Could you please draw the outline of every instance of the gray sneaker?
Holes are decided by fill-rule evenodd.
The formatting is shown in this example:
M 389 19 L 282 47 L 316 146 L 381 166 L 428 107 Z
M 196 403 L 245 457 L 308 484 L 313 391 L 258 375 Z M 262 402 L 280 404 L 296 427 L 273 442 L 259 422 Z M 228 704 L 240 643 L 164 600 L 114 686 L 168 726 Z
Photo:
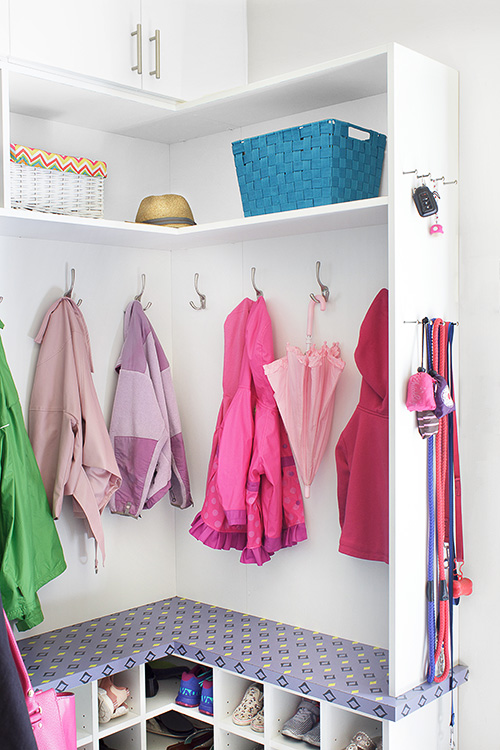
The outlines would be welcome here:
M 305 734 L 309 732 L 319 721 L 319 704 L 304 697 L 301 701 L 295 714 L 285 722 L 281 731 L 282 734 L 299 740 L 303 739 Z
M 309 744 L 316 747 L 320 747 L 320 722 L 318 721 L 309 731 L 304 734 L 302 739 Z

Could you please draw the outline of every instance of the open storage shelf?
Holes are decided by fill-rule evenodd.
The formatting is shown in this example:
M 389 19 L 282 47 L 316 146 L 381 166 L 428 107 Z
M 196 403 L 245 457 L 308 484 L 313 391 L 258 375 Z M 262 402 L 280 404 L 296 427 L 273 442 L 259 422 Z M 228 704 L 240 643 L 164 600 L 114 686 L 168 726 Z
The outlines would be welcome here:
M 390 563 L 388 577 L 374 570 L 375 586 L 362 567 L 350 569 L 356 580 L 338 574 L 331 562 L 338 562 L 332 539 L 290 562 L 287 572 L 307 585 L 308 602 L 328 601 L 305 615 L 326 624 L 321 633 L 279 623 L 273 574 L 267 579 L 251 570 L 229 604 L 244 609 L 237 596 L 247 597 L 252 611 L 273 612 L 275 621 L 194 602 L 204 589 L 205 559 L 197 550 L 187 564 L 174 535 L 187 532 L 180 519 L 163 549 L 175 549 L 176 564 L 163 557 L 157 569 L 178 571 L 151 599 L 188 590 L 193 599 L 175 597 L 22 639 L 22 653 L 36 688 L 74 689 L 77 696 L 78 745 L 85 750 L 99 750 L 99 739 L 113 734 L 113 750 L 160 750 L 165 740 L 146 735 L 146 720 L 170 709 L 194 716 L 199 712 L 175 706 L 176 685 L 163 686 L 153 700 L 145 697 L 144 663 L 161 656 L 214 667 L 215 716 L 203 720 L 214 729 L 214 749 L 251 750 L 257 745 L 276 750 L 306 747 L 282 736 L 279 729 L 305 694 L 321 702 L 321 743 L 324 750 L 342 750 L 357 729 L 384 735 L 384 750 L 430 748 L 444 714 L 438 699 L 468 678 L 465 666 L 456 667 L 453 685 L 422 683 L 426 649 L 424 453 L 401 394 L 416 352 L 414 327 L 404 324 L 432 311 L 456 320 L 457 198 L 451 191 L 442 212 L 446 235 L 432 239 L 410 200 L 413 177 L 402 174 L 416 168 L 455 179 L 457 166 L 458 81 L 455 71 L 394 44 L 185 104 L 75 76 L 0 61 L 2 145 L 0 205 L 0 229 L 11 278 L 17 277 L 16 263 L 27 263 L 43 289 L 53 281 L 48 262 L 36 244 L 40 239 L 59 262 L 67 243 L 72 264 L 91 272 L 93 312 L 104 328 L 101 343 L 109 356 L 105 327 L 111 315 L 99 308 L 112 286 L 121 312 L 137 264 L 146 265 L 157 290 L 154 310 L 173 349 L 186 403 L 194 403 L 191 381 L 206 402 L 205 372 L 201 372 L 202 386 L 192 376 L 192 358 L 187 342 L 194 339 L 214 345 L 215 331 L 201 332 L 200 317 L 174 316 L 171 310 L 189 302 L 180 296 L 196 272 L 217 274 L 220 308 L 245 286 L 246 266 L 269 257 L 268 277 L 278 291 L 272 305 L 282 305 L 281 336 L 292 316 L 290 298 L 304 278 L 302 260 L 318 250 L 343 288 L 335 296 L 335 317 L 358 321 L 369 300 L 373 278 L 389 288 L 389 436 Z M 351 118 L 352 122 L 384 132 L 388 138 L 380 198 L 243 219 L 229 147 L 232 140 L 325 116 Z M 54 145 L 34 141 L 39 133 L 65 141 L 60 153 L 85 154 L 84 142 L 103 149 L 96 155 L 110 164 L 104 219 L 86 219 L 10 209 L 9 141 L 42 148 Z M 137 196 L 170 191 L 195 196 L 202 218 L 197 226 L 181 229 L 139 225 L 132 222 Z M 98 725 L 97 679 L 115 672 L 132 690 L 131 712 L 108 725 Z M 253 679 L 264 685 L 266 707 L 264 736 L 236 727 L 231 720 L 231 704 Z M 356 623 L 356 606 L 381 632 L 388 649 L 325 634 L 341 614 Z M 201 473 L 197 444 L 207 437 L 199 425 L 203 402 L 189 427 L 196 433 L 195 470 Z M 93 596 L 91 585 L 70 579 L 82 602 Z M 212 556 L 211 582 L 224 579 L 221 561 Z M 337 609 L 328 600 L 339 593 L 346 598 Z M 354 351 L 354 323 L 344 347 Z M 115 263 L 122 248 L 141 252 L 122 254 L 128 263 Z M 418 118 L 414 113 L 432 110 L 433 118 Z M 217 197 L 213 188 L 214 163 L 217 167 Z M 293 237 L 309 235 L 301 248 Z M 28 362 L 17 363 L 18 371 L 28 372 Z M 276 565 L 278 586 L 284 569 Z M 164 170 L 169 187 L 160 188 Z M 171 258 L 155 251 L 173 251 Z

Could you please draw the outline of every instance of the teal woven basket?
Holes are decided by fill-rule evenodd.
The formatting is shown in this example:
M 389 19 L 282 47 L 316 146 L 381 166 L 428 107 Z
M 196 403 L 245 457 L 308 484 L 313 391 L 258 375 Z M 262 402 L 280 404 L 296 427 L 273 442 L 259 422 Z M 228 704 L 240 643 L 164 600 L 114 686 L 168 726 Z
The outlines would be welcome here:
M 378 196 L 386 142 L 386 135 L 338 120 L 328 119 L 237 141 L 232 146 L 242 203 L 245 217 L 321 205 L 365 199 Z M 356 131 L 361 133 L 362 139 L 355 136 Z

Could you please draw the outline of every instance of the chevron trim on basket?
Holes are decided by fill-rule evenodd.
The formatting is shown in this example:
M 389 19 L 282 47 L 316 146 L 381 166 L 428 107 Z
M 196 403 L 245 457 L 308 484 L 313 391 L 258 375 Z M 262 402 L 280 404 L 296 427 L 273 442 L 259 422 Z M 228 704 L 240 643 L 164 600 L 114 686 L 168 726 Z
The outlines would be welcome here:
M 11 143 L 10 146 L 10 161 L 38 168 L 56 170 L 63 172 L 72 172 L 81 175 L 87 175 L 91 177 L 107 177 L 107 164 L 103 161 L 93 161 L 85 157 L 76 157 L 63 155 L 49 152 L 39 149 Z

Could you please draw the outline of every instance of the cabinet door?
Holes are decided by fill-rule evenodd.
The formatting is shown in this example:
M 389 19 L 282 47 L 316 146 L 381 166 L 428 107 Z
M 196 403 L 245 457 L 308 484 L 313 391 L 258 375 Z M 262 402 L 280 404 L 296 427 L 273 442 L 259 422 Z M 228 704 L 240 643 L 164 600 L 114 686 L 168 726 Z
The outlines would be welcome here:
M 247 84 L 247 35 L 246 0 L 165 0 L 161 4 L 154 0 L 142 0 L 142 16 L 145 51 L 145 68 L 143 76 L 143 88 L 185 100 L 190 100 L 226 89 Z M 155 41 L 151 41 L 157 29 L 160 33 L 160 77 L 150 74 L 155 68 Z
M 0 0 L 0 56 L 7 56 L 9 53 L 9 4 L 8 0 Z
M 185 21 L 184 0 L 142 0 L 143 64 L 142 85 L 143 89 L 178 99 L 183 99 L 181 70 L 183 62 L 184 36 L 186 32 Z
M 47 0 L 27 3 L 20 0 L 10 0 L 10 18 L 11 54 L 12 58 L 34 62 L 43 65 L 60 68 L 80 74 L 128 85 L 140 87 L 140 77 L 130 69 L 136 64 L 136 37 L 130 36 L 140 21 L 140 0 L 87 0 L 83 2 L 75 0 Z

